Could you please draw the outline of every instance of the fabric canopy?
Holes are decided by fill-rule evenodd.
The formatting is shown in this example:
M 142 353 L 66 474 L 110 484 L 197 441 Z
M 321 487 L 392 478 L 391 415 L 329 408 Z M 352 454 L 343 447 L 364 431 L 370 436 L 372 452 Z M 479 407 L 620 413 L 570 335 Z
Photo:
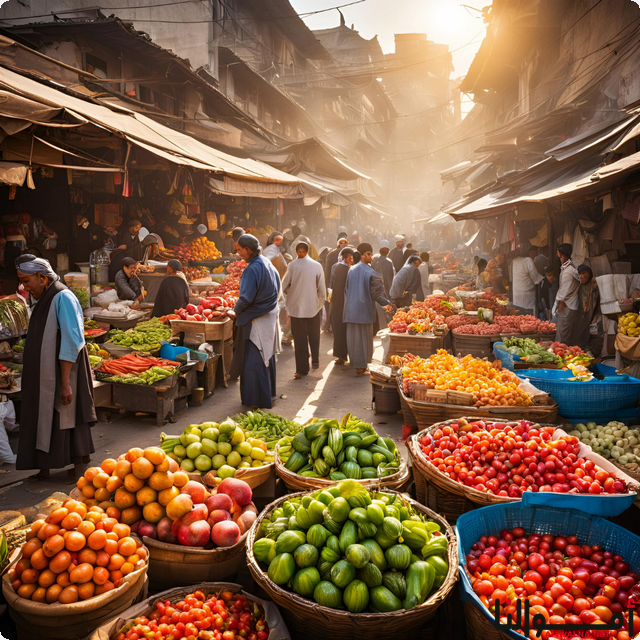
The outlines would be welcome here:
M 109 107 L 77 98 L 49 86 L 0 67 L 0 90 L 33 102 L 33 114 L 48 113 L 46 107 L 53 109 L 65 109 L 66 113 L 80 121 L 84 119 L 123 137 L 132 143 L 173 162 L 211 171 L 242 180 L 299 185 L 299 179 L 258 161 L 236 157 L 208 146 L 189 136 L 165 126 L 141 114 L 120 106 Z
M 26 179 L 27 185 L 30 189 L 35 189 L 35 186 L 30 168 L 25 165 L 21 164 L 6 162 L 0 162 L 0 183 L 1 183 L 13 186 L 23 186 Z
M 225 176 L 221 181 L 209 176 L 208 186 L 213 192 L 234 197 L 247 197 L 271 199 L 291 199 L 300 198 L 300 189 L 299 185 L 293 185 L 278 183 L 267 183 L 245 180 L 239 180 Z

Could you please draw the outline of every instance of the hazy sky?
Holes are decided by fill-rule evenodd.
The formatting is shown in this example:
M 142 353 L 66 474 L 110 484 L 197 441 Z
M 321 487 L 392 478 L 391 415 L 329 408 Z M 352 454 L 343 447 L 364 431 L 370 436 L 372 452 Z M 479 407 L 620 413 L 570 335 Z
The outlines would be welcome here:
M 454 68 L 453 78 L 465 75 L 484 34 L 484 24 L 478 11 L 467 9 L 457 0 L 366 0 L 359 4 L 341 8 L 348 26 L 354 25 L 363 37 L 369 39 L 376 35 L 385 53 L 392 53 L 394 49 L 394 33 L 426 33 L 428 39 L 441 44 L 448 44 L 453 52 Z M 339 12 L 334 10 L 303 18 L 310 29 L 323 29 L 339 25 Z M 292 0 L 292 4 L 299 13 L 311 12 L 345 3 L 350 0 Z M 478 9 L 491 4 L 491 0 L 464 0 L 464 4 Z

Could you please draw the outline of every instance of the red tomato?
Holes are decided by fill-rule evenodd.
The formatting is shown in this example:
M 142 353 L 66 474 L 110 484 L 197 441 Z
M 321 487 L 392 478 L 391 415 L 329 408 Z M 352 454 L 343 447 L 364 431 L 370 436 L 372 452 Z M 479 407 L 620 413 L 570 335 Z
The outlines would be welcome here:
M 581 612 L 589 610 L 591 605 L 587 599 L 583 598 L 577 598 L 573 604 L 573 612 L 579 615 L 581 614 Z

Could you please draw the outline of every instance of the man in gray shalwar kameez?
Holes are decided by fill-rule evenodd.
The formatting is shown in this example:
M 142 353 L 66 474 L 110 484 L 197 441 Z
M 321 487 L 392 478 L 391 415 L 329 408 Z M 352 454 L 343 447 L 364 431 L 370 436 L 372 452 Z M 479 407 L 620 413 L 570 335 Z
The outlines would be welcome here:
M 349 271 L 345 288 L 345 299 L 343 315 L 343 320 L 347 326 L 347 342 L 350 361 L 355 368 L 358 375 L 364 375 L 367 371 L 367 367 L 373 356 L 373 327 L 375 320 L 375 302 L 395 308 L 384 295 L 384 288 L 381 276 L 371 266 L 373 249 L 369 243 L 361 243 L 357 249 L 361 256 L 360 262 Z

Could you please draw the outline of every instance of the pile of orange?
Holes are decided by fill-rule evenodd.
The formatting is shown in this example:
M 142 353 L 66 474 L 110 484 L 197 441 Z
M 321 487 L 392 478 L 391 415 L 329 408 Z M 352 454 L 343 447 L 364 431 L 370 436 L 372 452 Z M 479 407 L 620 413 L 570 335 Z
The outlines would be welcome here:
M 190 244 L 190 248 L 192 259 L 197 261 L 214 260 L 221 257 L 221 253 L 217 248 L 214 242 L 210 241 L 204 236 L 200 236 Z
M 166 514 L 166 506 L 180 494 L 180 488 L 189 481 L 188 473 L 179 470 L 178 462 L 168 457 L 160 447 L 151 447 L 144 449 L 132 448 L 117 459 L 106 459 L 100 467 L 90 467 L 76 484 L 82 495 L 82 500 L 88 506 L 98 506 L 106 510 L 113 509 L 114 517 L 120 522 L 131 525 L 142 519 L 156 525 Z
M 84 503 L 68 498 L 60 508 L 55 509 L 45 520 L 38 520 L 33 523 L 22 548 L 22 557 L 9 572 L 13 589 L 20 597 L 41 603 L 56 603 L 69 604 L 103 594 L 118 587 L 125 576 L 144 566 L 148 557 L 148 551 L 137 538 L 132 537 L 130 527 L 118 522 L 114 506 L 105 510 L 98 506 L 87 507 Z
M 519 388 L 521 381 L 515 374 L 483 359 L 478 359 L 468 355 L 460 360 L 444 350 L 439 350 L 436 354 L 426 359 L 416 358 L 411 361 L 405 360 L 403 367 L 403 379 L 406 389 L 409 382 L 415 382 L 439 390 L 459 391 L 473 394 L 477 406 L 528 406 L 532 403 L 530 395 Z

